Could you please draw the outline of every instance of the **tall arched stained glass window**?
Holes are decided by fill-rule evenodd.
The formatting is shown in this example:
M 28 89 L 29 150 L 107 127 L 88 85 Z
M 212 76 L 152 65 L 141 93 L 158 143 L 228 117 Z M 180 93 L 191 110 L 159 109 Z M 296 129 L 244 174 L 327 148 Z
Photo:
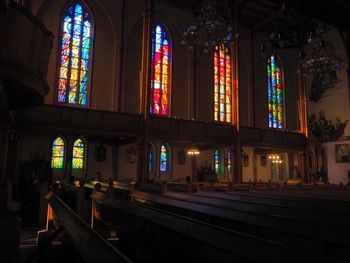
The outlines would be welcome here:
M 84 6 L 78 3 L 74 3 L 65 10 L 63 17 L 61 34 L 60 49 L 59 69 L 58 92 L 57 97 L 58 103 L 73 105 L 87 106 L 88 90 L 90 59 L 92 51 L 92 30 L 93 30 L 91 17 Z
M 217 150 L 219 149 L 215 150 L 214 157 L 214 165 L 215 173 L 217 174 L 221 174 L 222 170 L 221 172 L 221 155 L 219 150 Z
M 224 44 L 220 45 L 221 46 L 216 46 L 214 52 L 214 120 L 222 122 L 231 122 L 232 114 L 231 100 L 232 96 L 231 65 L 231 58 L 229 50 Z
M 170 170 L 170 148 L 167 144 L 163 144 L 160 149 L 160 172 L 169 172 Z
M 80 138 L 76 140 L 75 141 L 73 145 L 73 152 L 72 165 L 72 169 L 80 170 L 84 170 L 86 145 L 85 142 L 81 139 Z
M 282 76 L 282 71 L 280 65 L 276 56 L 272 55 L 269 59 L 267 65 L 268 92 L 268 112 L 269 110 L 268 116 L 269 128 L 280 128 L 280 129 L 284 128 L 284 90 Z
M 171 65 L 171 43 L 169 35 L 167 31 L 164 26 L 160 23 L 156 23 L 153 27 L 152 32 L 152 59 L 151 72 L 150 95 L 150 114 L 155 115 L 167 116 L 169 112 L 169 97 L 170 87 Z
M 51 164 L 51 168 L 60 169 L 64 167 L 64 162 L 65 144 L 63 138 L 59 137 L 58 137 L 53 141 L 52 146 L 52 151 Z

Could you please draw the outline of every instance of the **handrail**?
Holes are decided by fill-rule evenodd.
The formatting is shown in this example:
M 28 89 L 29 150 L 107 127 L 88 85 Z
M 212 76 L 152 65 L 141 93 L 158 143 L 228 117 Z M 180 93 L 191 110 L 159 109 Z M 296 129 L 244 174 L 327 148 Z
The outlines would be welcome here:
M 114 263 L 133 262 L 94 231 L 78 216 L 58 197 L 54 193 L 50 192 L 46 197 L 58 223 L 63 229 L 64 233 L 69 237 L 75 247 L 84 259 L 86 263 L 104 262 L 105 263 Z

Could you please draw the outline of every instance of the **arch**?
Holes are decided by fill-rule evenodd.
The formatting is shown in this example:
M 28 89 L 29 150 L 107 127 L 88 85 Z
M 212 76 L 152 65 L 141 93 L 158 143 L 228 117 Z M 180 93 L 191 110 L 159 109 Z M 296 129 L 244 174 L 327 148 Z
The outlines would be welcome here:
M 285 128 L 285 111 L 284 94 L 283 71 L 282 65 L 277 55 L 273 54 L 268 58 L 266 66 L 267 68 L 267 84 L 268 90 L 267 88 L 268 104 L 268 124 L 269 128 L 277 128 L 281 129 Z
M 82 107 L 88 106 L 88 98 L 90 93 L 89 89 L 90 83 L 90 76 L 92 64 L 92 47 L 94 27 L 93 22 L 93 18 L 90 11 L 84 4 L 79 1 L 74 1 L 65 7 L 62 15 L 59 48 L 58 70 L 57 97 L 57 103 L 67 105 L 84 106 Z
M 226 45 L 223 44 L 215 47 L 214 52 L 214 120 L 222 122 L 231 122 L 232 116 L 232 84 L 231 57 L 229 49 Z
M 65 144 L 66 146 L 65 140 L 62 136 L 58 136 L 52 141 L 51 146 L 51 168 L 56 169 L 62 169 L 64 168 L 65 152 Z
M 154 144 L 155 143 L 150 142 L 148 145 L 148 178 L 153 178 L 155 176 L 156 170 L 156 148 Z
M 74 141 L 72 155 L 72 169 L 75 170 L 84 170 L 85 168 L 86 152 L 86 143 L 85 139 L 81 137 L 82 138 L 79 138 Z
M 165 143 L 163 143 L 160 148 L 160 152 L 159 154 L 160 158 L 159 165 L 160 176 L 165 175 L 170 176 L 171 174 L 171 148 L 169 144 Z
M 168 116 L 170 115 L 170 104 L 171 86 L 172 64 L 172 41 L 168 30 L 162 22 L 156 22 L 152 28 L 152 39 L 151 72 L 149 104 L 149 112 L 151 115 Z

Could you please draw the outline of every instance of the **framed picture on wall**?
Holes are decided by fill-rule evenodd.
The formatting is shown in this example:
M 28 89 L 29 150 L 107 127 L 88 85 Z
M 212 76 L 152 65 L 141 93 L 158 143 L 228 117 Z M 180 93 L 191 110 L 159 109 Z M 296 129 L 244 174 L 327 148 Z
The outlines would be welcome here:
M 349 144 L 336 144 L 335 147 L 335 155 L 336 163 L 349 163 L 350 161 Z
M 137 159 L 137 153 L 135 148 L 131 147 L 132 148 L 127 149 L 126 154 L 127 162 L 130 163 L 135 163 Z
M 249 165 L 249 156 L 245 153 L 243 151 L 242 158 L 242 163 L 244 167 L 250 166 Z
M 178 164 L 183 165 L 186 163 L 186 152 L 183 150 L 179 150 L 178 153 Z

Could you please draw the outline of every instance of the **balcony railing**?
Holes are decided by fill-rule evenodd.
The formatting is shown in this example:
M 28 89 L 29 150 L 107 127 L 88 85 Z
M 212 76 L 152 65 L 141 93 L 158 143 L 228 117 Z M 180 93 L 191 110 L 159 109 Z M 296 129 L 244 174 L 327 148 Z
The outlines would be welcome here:
M 240 132 L 240 136 L 241 144 L 248 146 L 253 146 L 281 148 L 286 148 L 298 150 L 302 150 L 305 146 L 306 142 L 306 138 L 304 134 L 296 132 L 290 132 L 281 130 L 273 129 L 264 129 L 248 127 L 241 127 Z

